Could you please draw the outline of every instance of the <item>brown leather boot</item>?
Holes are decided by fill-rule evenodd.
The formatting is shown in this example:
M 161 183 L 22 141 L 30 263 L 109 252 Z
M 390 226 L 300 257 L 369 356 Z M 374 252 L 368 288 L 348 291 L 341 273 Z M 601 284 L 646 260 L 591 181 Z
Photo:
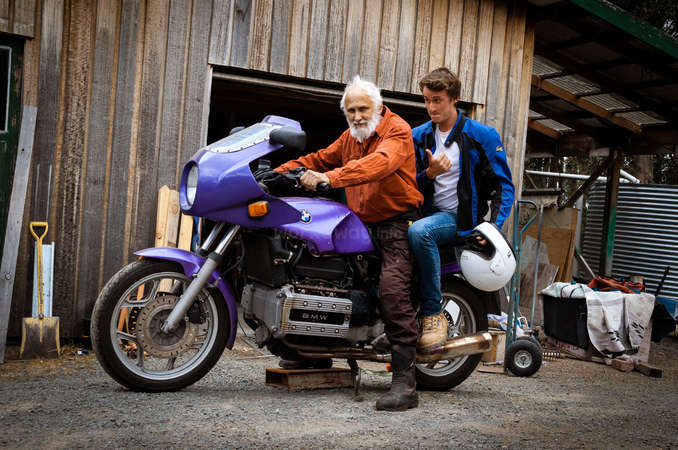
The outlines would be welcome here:
M 433 316 L 423 316 L 421 319 L 421 335 L 418 344 L 418 350 L 421 352 L 426 352 L 442 345 L 447 341 L 448 329 L 448 321 L 443 312 Z
M 395 411 L 404 411 L 410 408 L 414 408 L 418 406 L 418 395 L 416 391 L 415 370 L 414 364 L 415 354 L 415 346 L 396 345 L 392 346 L 392 363 L 393 373 L 391 386 L 389 392 L 380 397 L 376 403 L 376 410 Z

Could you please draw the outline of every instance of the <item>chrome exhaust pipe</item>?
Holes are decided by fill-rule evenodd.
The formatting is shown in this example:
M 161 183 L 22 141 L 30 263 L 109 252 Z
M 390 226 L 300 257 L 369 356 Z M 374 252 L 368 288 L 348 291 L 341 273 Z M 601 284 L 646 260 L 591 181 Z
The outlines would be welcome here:
M 453 359 L 457 357 L 470 355 L 487 352 L 491 349 L 492 343 L 492 338 L 489 332 L 482 332 L 471 335 L 449 339 L 444 345 L 435 348 L 424 353 L 416 353 L 416 363 L 429 363 L 444 360 Z

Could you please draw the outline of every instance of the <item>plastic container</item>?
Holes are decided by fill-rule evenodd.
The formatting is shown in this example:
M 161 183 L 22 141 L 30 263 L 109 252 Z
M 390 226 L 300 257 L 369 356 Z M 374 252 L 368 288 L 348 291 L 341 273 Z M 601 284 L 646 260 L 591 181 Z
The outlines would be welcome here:
M 546 295 L 542 295 L 543 299 L 544 327 L 545 334 L 552 337 L 583 349 L 588 348 L 590 342 L 587 327 L 587 311 L 586 300 L 583 298 L 559 298 Z

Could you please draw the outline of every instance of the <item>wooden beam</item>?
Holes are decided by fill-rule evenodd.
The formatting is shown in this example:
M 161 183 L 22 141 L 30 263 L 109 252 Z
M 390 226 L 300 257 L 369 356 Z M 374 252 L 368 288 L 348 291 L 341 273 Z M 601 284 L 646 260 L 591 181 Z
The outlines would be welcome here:
M 603 172 L 609 168 L 612 164 L 613 160 L 612 155 L 614 154 L 611 152 L 607 159 L 590 175 L 589 179 L 585 181 L 565 203 L 565 204 L 558 208 L 560 210 L 571 207 L 575 204 L 579 197 L 584 194 Z
M 585 97 L 580 97 L 566 90 L 555 85 L 547 80 L 543 80 L 534 74 L 532 77 L 532 85 L 576 106 L 592 113 L 608 122 L 626 129 L 636 134 L 642 134 L 642 127 L 599 106 L 585 99 Z
M 24 106 L 23 108 L 17 156 L 15 166 L 5 237 L 2 260 L 0 268 L 0 363 L 4 362 L 5 349 L 15 274 L 16 262 L 18 254 L 26 196 L 33 146 L 37 112 L 37 108 L 33 106 Z
M 559 140 L 562 134 L 556 130 L 546 126 L 538 121 L 539 119 L 528 119 L 528 127 L 545 135 L 555 140 Z
M 548 118 L 556 121 L 571 128 L 580 133 L 587 134 L 598 139 L 599 135 L 601 135 L 600 131 L 586 125 L 580 123 L 575 120 L 546 106 L 540 102 L 531 103 L 530 104 L 530 109 Z
M 618 198 L 618 194 L 619 178 L 623 153 L 618 147 L 614 152 L 610 152 L 608 160 L 612 159 L 611 163 L 608 167 L 603 224 L 601 250 L 599 262 L 598 273 L 604 276 L 611 276 L 612 272 L 613 252 L 616 227 L 616 217 Z
M 605 75 L 588 65 L 584 65 L 560 52 L 556 51 L 551 47 L 541 44 L 537 44 L 535 50 L 536 54 L 542 56 L 552 62 L 564 67 L 569 71 L 571 71 L 589 80 L 594 83 L 619 95 L 638 105 L 640 109 L 650 109 L 670 119 L 674 119 L 676 115 L 671 109 L 654 101 L 646 96 L 642 96 L 630 90 L 630 88 Z M 675 80 L 675 78 L 669 78 L 669 80 Z

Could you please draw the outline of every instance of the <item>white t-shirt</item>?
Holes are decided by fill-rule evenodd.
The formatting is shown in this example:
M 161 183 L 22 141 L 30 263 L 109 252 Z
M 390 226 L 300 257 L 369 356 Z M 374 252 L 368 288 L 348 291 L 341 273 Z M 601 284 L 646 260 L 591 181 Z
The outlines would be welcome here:
M 446 172 L 439 175 L 433 180 L 434 184 L 433 204 L 438 210 L 454 213 L 456 214 L 458 205 L 457 186 L 460 174 L 459 160 L 460 154 L 460 149 L 455 141 L 449 147 L 445 147 L 444 143 L 448 136 L 451 130 L 445 133 L 441 133 L 437 127 L 435 132 L 436 146 L 436 157 L 442 153 L 446 154 L 452 166 Z

